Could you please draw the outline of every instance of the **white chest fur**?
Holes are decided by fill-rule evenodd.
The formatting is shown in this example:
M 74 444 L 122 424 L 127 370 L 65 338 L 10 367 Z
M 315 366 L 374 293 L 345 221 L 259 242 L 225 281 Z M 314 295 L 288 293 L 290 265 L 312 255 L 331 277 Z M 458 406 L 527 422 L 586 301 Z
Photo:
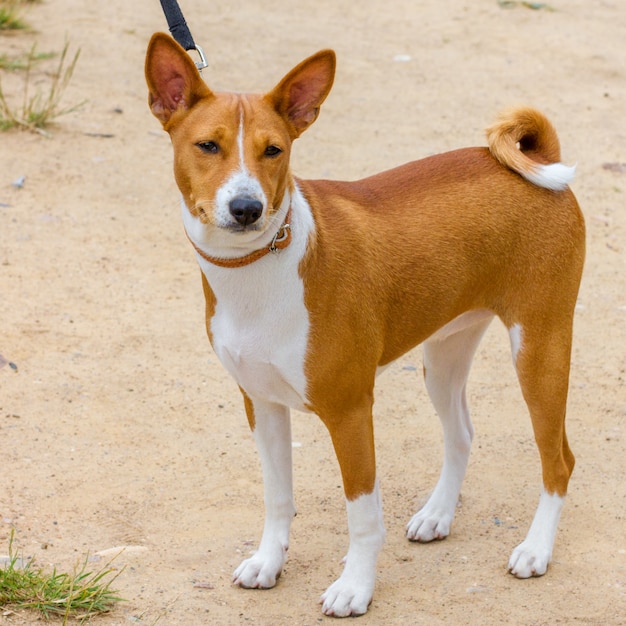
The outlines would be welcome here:
M 270 254 L 244 267 L 232 268 L 217 267 L 199 256 L 200 266 L 215 295 L 216 303 L 215 311 L 210 323 L 213 347 L 223 365 L 250 397 L 281 404 L 300 410 L 306 410 L 306 379 L 304 367 L 309 331 L 309 315 L 304 303 L 304 287 L 298 269 L 313 224 L 307 204 L 296 193 L 298 208 L 293 206 L 291 219 L 293 236 L 291 245 L 276 254 Z M 183 214 L 187 213 L 185 221 L 191 217 L 183 206 Z
M 250 396 L 304 410 L 306 399 L 306 383 L 304 367 L 309 325 L 308 316 L 304 303 L 302 281 L 296 272 L 281 271 L 281 259 L 268 256 L 261 260 L 252 272 L 242 268 L 220 270 L 224 272 L 247 273 L 244 279 L 233 278 L 224 290 L 215 286 L 215 281 L 211 283 L 217 298 L 215 313 L 210 323 L 214 350 L 222 363 L 237 382 Z

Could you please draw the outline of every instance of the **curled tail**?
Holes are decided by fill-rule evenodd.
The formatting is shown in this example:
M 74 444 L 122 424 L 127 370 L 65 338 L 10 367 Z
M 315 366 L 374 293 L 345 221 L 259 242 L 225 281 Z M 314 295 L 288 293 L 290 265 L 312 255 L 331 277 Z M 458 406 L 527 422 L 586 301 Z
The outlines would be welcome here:
M 486 130 L 489 148 L 493 156 L 503 165 L 519 174 L 534 184 L 555 191 L 564 190 L 575 174 L 575 166 L 570 167 L 560 163 L 560 147 L 558 137 L 554 128 L 547 118 L 540 112 L 527 106 L 504 111 L 495 123 Z

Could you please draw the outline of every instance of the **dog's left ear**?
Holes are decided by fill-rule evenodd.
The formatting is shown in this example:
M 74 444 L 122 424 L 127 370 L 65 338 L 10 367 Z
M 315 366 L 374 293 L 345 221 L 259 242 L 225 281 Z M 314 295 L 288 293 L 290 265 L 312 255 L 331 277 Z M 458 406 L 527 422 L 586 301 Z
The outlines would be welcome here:
M 306 59 L 289 72 L 273 90 L 266 95 L 279 113 L 289 121 L 293 129 L 293 137 L 297 137 L 317 119 L 320 107 L 329 93 L 333 83 L 336 63 L 335 53 L 331 50 L 323 50 Z
M 193 61 L 185 51 L 175 40 L 165 33 L 155 33 L 151 38 L 147 51 L 145 67 L 145 73 L 149 91 L 149 103 L 152 113 L 165 125 L 178 108 L 189 109 L 200 99 L 213 94 L 202 79 Z

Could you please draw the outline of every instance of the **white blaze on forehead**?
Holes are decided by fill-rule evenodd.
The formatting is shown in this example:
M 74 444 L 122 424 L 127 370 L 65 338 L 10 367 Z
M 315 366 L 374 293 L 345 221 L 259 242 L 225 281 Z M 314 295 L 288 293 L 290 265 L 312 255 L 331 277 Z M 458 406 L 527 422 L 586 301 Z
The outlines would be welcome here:
M 244 114 L 243 107 L 241 107 L 240 112 L 239 127 L 237 139 L 237 143 L 239 152 L 239 158 L 240 170 L 243 172 L 248 172 L 245 165 L 244 154 Z
M 232 200 L 239 197 L 245 197 L 252 198 L 261 202 L 265 211 L 267 204 L 266 196 L 258 179 L 251 175 L 245 163 L 245 135 L 244 112 L 242 107 L 240 113 L 238 134 L 237 135 L 238 167 L 217 190 L 215 198 L 217 224 L 228 225 L 232 220 L 229 205 Z

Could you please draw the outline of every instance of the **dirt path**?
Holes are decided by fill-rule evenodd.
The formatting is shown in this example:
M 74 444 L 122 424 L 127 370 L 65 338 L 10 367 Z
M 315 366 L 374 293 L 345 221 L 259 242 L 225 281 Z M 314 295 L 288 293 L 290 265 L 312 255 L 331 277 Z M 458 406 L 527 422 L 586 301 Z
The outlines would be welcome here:
M 339 474 L 326 431 L 314 417 L 294 415 L 295 479 L 298 508 L 288 564 L 278 587 L 265 593 L 232 588 L 229 575 L 244 555 L 253 550 L 263 525 L 260 468 L 236 387 L 220 367 L 205 338 L 199 272 L 181 227 L 169 142 L 147 109 L 142 62 L 150 34 L 166 27 L 157 0 L 91 2 L 44 0 L 26 14 L 36 32 L 0 36 L 0 54 L 14 54 L 37 42 L 39 51 L 60 50 L 65 36 L 82 54 L 65 102 L 86 101 L 79 112 L 62 118 L 50 139 L 27 133 L 0 134 L 0 353 L 19 368 L 0 367 L 0 555 L 6 551 L 11 527 L 19 548 L 42 563 L 68 570 L 85 555 L 127 546 L 114 563 L 125 568 L 116 585 L 128 602 L 93 623 L 109 626 L 133 623 L 172 626 L 215 624 L 313 624 L 324 622 L 316 599 L 339 572 L 347 538 Z M 292 65 L 321 47 L 335 47 L 340 61 L 335 86 L 316 125 L 296 145 L 293 168 L 304 177 L 353 178 L 452 147 L 484 144 L 483 130 L 503 106 L 525 102 L 544 110 L 559 130 L 565 162 L 579 164 L 573 187 L 588 221 L 588 258 L 577 314 L 568 421 L 570 441 L 578 460 L 548 576 L 520 582 L 504 572 L 510 549 L 523 538 L 538 499 L 539 467 L 529 423 L 510 364 L 506 333 L 495 323 L 477 356 L 469 387 L 477 436 L 453 534 L 445 543 L 410 545 L 403 536 L 404 524 L 435 483 L 442 456 L 439 427 L 420 378 L 421 353 L 409 354 L 382 376 L 377 388 L 377 447 L 388 539 L 379 563 L 377 591 L 370 611 L 358 624 L 577 624 L 618 625 L 626 622 L 626 172 L 626 8 L 621 0 L 554 0 L 548 9 L 531 10 L 520 3 L 506 10 L 494 0 L 393 0 L 362 2 L 319 0 L 216 3 L 184 0 L 186 19 L 211 60 L 205 79 L 217 89 L 268 90 Z M 0 614 L 0 625 L 35 624 L 32 614 Z M 17 89 L 19 80 L 2 75 L 5 88 Z M 24 175 L 23 189 L 11 184 Z

